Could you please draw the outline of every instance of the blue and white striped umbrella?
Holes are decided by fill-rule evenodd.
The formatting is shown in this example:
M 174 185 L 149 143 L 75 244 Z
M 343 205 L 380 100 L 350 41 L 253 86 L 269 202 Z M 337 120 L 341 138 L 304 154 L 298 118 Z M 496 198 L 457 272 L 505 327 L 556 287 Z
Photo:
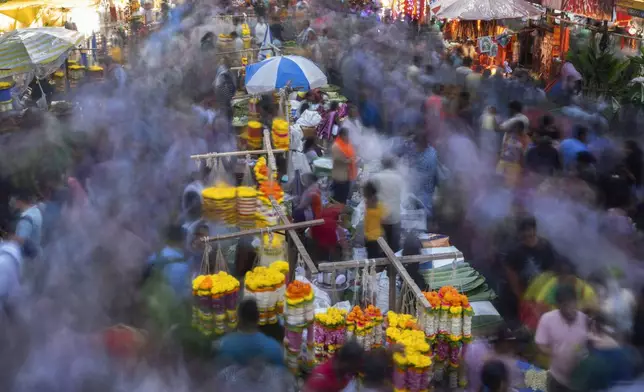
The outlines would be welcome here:
M 39 28 L 18 29 L 4 35 L 0 39 L 0 78 L 28 72 L 35 70 L 40 74 L 44 74 L 50 64 L 58 62 L 56 67 L 60 65 L 61 57 L 66 56 L 69 51 L 83 41 L 83 35 L 75 31 L 62 28 L 43 27 Z M 40 78 L 45 75 L 38 75 Z
M 253 64 L 247 66 L 246 71 L 245 86 L 249 94 L 260 94 L 270 92 L 285 87 L 289 81 L 291 87 L 306 90 L 321 87 L 327 85 L 327 78 L 317 65 L 310 60 L 300 56 L 278 56 Z

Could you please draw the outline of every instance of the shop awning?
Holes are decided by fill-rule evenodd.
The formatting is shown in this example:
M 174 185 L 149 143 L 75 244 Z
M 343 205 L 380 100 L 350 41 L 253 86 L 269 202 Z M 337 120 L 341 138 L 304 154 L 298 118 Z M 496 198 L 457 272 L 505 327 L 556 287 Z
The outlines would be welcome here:
M 467 0 L 457 0 L 449 4 L 449 1 L 444 1 L 443 5 L 437 13 L 437 17 L 448 19 L 475 20 L 494 20 L 538 17 L 544 12 L 531 4 L 523 0 L 479 0 L 475 1 Z
M 43 6 L 39 5 L 25 7 L 9 9 L 0 9 L 0 13 L 9 17 L 17 21 L 26 26 L 31 25 L 36 19 Z

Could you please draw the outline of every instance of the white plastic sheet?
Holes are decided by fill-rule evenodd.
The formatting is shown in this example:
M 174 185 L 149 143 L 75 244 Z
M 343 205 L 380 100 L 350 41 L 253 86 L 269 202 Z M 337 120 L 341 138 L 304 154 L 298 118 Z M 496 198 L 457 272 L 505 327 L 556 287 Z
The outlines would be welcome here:
M 523 0 L 484 0 L 478 1 L 458 0 L 453 2 L 447 1 L 443 1 L 444 5 L 437 11 L 437 16 L 442 19 L 481 20 L 511 19 L 522 18 L 531 18 L 541 16 L 543 12 L 531 4 Z

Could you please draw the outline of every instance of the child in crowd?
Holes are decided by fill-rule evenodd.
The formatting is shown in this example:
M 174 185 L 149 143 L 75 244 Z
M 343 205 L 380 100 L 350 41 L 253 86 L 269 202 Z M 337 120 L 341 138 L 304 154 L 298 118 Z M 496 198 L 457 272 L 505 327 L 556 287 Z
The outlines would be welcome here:
M 381 254 L 381 250 L 377 242 L 377 239 L 384 236 L 384 230 L 382 225 L 382 221 L 386 214 L 385 208 L 382 203 L 378 201 L 377 188 L 372 182 L 367 182 L 364 187 L 363 192 L 366 206 L 364 222 L 364 226 L 365 246 L 367 250 L 367 254 L 369 258 L 378 258 Z

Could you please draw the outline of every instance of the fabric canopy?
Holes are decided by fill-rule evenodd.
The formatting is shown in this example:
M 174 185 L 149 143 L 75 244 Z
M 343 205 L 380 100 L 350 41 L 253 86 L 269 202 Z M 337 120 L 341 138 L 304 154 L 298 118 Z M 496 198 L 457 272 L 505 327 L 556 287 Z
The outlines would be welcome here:
M 19 29 L 0 37 L 0 78 L 28 72 L 35 70 L 38 76 L 42 77 L 51 71 L 51 63 L 56 64 L 67 55 L 68 51 L 83 41 L 83 35 L 75 31 L 59 28 L 33 28 L 29 29 Z
M 97 5 L 101 0 L 9 0 L 5 2 L 0 2 L 0 11 L 20 9 L 30 7 L 34 7 L 41 6 L 39 7 L 61 8 L 59 7 L 67 8 L 84 7 Z
M 260 94 L 273 91 L 285 87 L 288 83 L 293 88 L 299 88 L 305 90 L 322 87 L 327 84 L 327 78 L 317 65 L 310 60 L 300 56 L 279 56 L 246 66 L 245 88 L 251 94 Z
M 542 15 L 543 11 L 531 4 L 523 0 L 479 0 L 475 1 L 467 0 L 443 0 L 441 6 L 437 13 L 438 18 L 450 19 L 473 20 L 493 20 L 504 19 L 527 18 L 536 17 Z
M 36 19 L 43 6 L 38 5 L 20 8 L 6 9 L 0 9 L 0 13 L 9 17 L 15 20 L 26 26 L 31 25 Z

